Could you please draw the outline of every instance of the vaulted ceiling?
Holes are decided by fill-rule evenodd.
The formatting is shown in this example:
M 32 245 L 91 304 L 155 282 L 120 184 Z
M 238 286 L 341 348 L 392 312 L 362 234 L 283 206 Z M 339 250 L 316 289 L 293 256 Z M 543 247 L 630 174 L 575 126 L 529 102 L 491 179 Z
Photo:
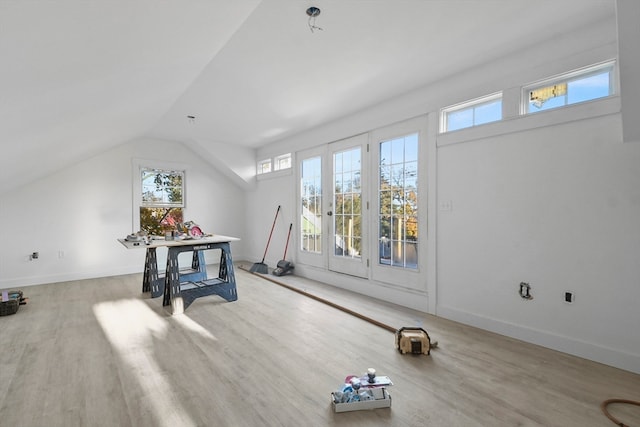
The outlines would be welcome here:
M 226 144 L 252 149 L 324 124 L 467 69 L 510 54 L 520 49 L 615 16 L 615 0 L 137 0 L 0 0 L 0 147 L 0 193 L 141 136 L 183 141 L 196 139 L 202 144 Z M 322 9 L 314 24 L 322 29 L 311 31 L 306 11 L 311 5 Z

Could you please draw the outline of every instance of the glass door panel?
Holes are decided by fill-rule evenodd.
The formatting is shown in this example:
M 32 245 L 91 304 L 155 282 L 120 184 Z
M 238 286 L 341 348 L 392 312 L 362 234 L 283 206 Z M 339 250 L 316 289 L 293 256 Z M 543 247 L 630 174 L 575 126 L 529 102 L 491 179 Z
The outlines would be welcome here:
M 367 277 L 366 243 L 363 235 L 364 225 L 366 221 L 365 212 L 363 212 L 363 182 L 365 182 L 363 152 L 367 142 L 367 135 L 362 135 L 330 144 L 332 171 L 332 198 L 330 204 L 332 210 L 329 214 L 331 218 L 331 243 L 332 252 L 329 258 L 329 269 L 343 273 L 363 277 Z
M 297 251 L 297 262 L 317 267 L 326 268 L 327 264 L 326 258 L 327 222 L 323 220 L 325 215 L 327 203 L 325 199 L 324 189 L 328 185 L 324 182 L 326 174 L 323 170 L 326 166 L 326 146 L 325 146 L 299 152 L 295 155 L 298 160 L 296 165 L 298 185 L 297 218 L 298 216 L 297 232 L 299 237 Z
M 378 237 L 379 242 L 378 259 L 378 264 L 413 269 L 418 269 L 417 247 L 418 238 L 418 133 L 404 136 L 380 142 L 379 173 L 379 221 L 380 225 Z
M 361 175 L 361 149 L 358 147 L 334 154 L 334 200 L 335 212 L 333 216 L 334 234 L 336 244 L 334 246 L 334 256 L 357 258 L 361 256 L 362 227 L 361 229 L 362 218 L 361 191 L 359 183 Z
M 301 234 L 300 238 L 301 246 L 300 251 L 314 253 L 322 253 L 322 242 L 323 238 L 322 227 L 322 218 L 323 214 L 322 205 L 322 172 L 321 174 L 322 161 L 321 157 L 312 157 L 301 161 L 301 198 L 300 214 Z
M 375 280 L 414 289 L 424 289 L 420 273 L 426 266 L 427 185 L 425 168 L 427 163 L 425 144 L 423 139 L 426 134 L 426 119 L 417 118 L 372 131 L 370 140 L 371 158 L 371 167 L 376 169 L 374 200 L 372 219 L 375 223 L 370 232 L 375 238 L 372 247 L 371 277 Z

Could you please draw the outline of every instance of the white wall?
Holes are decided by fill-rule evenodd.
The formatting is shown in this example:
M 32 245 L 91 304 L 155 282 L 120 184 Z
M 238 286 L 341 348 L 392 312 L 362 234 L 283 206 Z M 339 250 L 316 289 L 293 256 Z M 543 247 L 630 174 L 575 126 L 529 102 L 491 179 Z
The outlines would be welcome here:
M 124 237 L 132 231 L 132 159 L 147 159 L 166 162 L 177 162 L 187 166 L 186 189 L 188 197 L 184 220 L 193 220 L 202 226 L 204 231 L 244 238 L 244 200 L 238 188 L 227 178 L 213 169 L 180 143 L 141 139 L 120 146 L 93 158 L 3 195 L 0 216 L 2 242 L 11 242 L 0 247 L 0 288 L 123 274 L 143 271 L 144 251 L 127 250 L 115 239 Z M 233 243 L 233 255 L 242 258 L 244 241 Z M 37 250 L 41 256 L 38 260 L 28 261 L 28 255 Z M 159 263 L 165 262 L 159 252 Z M 64 252 L 64 258 L 59 258 L 59 251 Z
M 616 11 L 619 43 L 618 48 L 618 54 L 620 65 L 620 75 L 621 85 L 624 90 L 622 94 L 624 137 L 624 141 L 640 142 L 640 122 L 637 118 L 637 112 L 640 108 L 640 57 L 638 53 L 640 46 L 640 26 L 637 22 L 640 18 L 640 2 L 633 0 L 616 0 Z
M 640 145 L 623 143 L 619 97 L 608 100 L 528 118 L 517 118 L 518 104 L 506 105 L 508 121 L 454 134 L 438 136 L 431 128 L 429 177 L 430 189 L 429 223 L 437 228 L 428 238 L 436 238 L 435 271 L 427 272 L 422 279 L 430 281 L 429 303 L 438 315 L 640 373 L 640 337 L 635 330 L 640 322 L 640 222 Z M 260 158 L 320 145 L 423 114 L 430 114 L 432 127 L 439 108 L 500 90 L 515 94 L 520 86 L 570 70 L 617 57 L 615 24 L 607 21 L 580 32 L 514 53 L 509 59 L 455 75 L 436 85 L 425 87 L 317 129 L 277 142 L 259 151 Z M 246 203 L 252 211 L 275 195 L 294 216 L 295 181 L 287 176 L 268 181 L 258 181 L 258 190 Z M 352 279 L 315 271 L 310 276 L 347 288 L 357 288 Z M 524 300 L 517 294 L 522 280 L 531 284 L 534 300 Z M 411 307 L 412 296 L 396 293 L 382 298 Z M 365 292 L 380 297 L 384 294 L 371 282 Z M 563 300 L 565 291 L 575 292 L 575 302 L 567 305 Z M 437 210 L 441 201 L 451 201 L 452 210 Z M 264 230 L 269 219 L 256 220 L 256 225 Z
M 437 237 L 438 314 L 508 335 L 640 372 L 640 337 L 634 329 L 640 322 L 640 261 L 640 186 L 640 145 L 622 143 L 620 113 L 595 118 L 441 146 L 438 150 L 438 200 L 451 202 L 452 209 L 438 212 Z M 529 282 L 534 300 L 523 300 L 518 293 L 520 282 Z M 576 301 L 571 305 L 564 302 L 564 291 L 574 291 Z

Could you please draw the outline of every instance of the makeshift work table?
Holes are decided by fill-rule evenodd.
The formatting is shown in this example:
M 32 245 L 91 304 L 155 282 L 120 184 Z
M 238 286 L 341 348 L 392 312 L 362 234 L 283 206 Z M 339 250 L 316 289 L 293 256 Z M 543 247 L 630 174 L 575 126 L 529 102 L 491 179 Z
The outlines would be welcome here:
M 124 239 L 117 239 L 128 249 L 139 249 L 146 248 L 142 292 L 150 292 L 152 298 L 163 296 L 163 306 L 169 306 L 171 313 L 176 314 L 182 313 L 196 298 L 216 294 L 228 301 L 237 301 L 236 284 L 230 246 L 230 242 L 239 240 L 238 238 L 220 235 L 213 236 L 196 239 L 172 240 L 152 240 L 148 245 L 141 241 L 128 241 Z M 221 254 L 218 277 L 208 279 L 203 251 L 219 249 Z M 156 250 L 160 247 L 168 247 L 166 272 L 163 276 L 158 273 Z M 181 270 L 178 263 L 178 255 L 183 252 L 193 252 L 191 268 Z

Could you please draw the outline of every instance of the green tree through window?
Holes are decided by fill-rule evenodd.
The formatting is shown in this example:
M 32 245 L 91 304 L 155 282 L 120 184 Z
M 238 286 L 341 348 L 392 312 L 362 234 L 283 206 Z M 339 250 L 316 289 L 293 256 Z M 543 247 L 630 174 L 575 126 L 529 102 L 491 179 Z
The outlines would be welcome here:
M 173 171 L 153 169 L 141 169 L 142 201 L 140 208 L 140 228 L 152 235 L 163 235 L 165 231 L 177 229 L 178 224 L 183 223 L 184 193 L 184 171 Z
M 380 143 L 379 184 L 379 264 L 414 269 L 418 267 L 417 255 L 418 233 L 418 134 L 409 135 Z
M 361 149 L 358 147 L 335 153 L 334 158 L 334 226 L 335 234 L 334 255 L 342 257 L 359 258 L 362 251 L 362 208 L 361 185 Z

